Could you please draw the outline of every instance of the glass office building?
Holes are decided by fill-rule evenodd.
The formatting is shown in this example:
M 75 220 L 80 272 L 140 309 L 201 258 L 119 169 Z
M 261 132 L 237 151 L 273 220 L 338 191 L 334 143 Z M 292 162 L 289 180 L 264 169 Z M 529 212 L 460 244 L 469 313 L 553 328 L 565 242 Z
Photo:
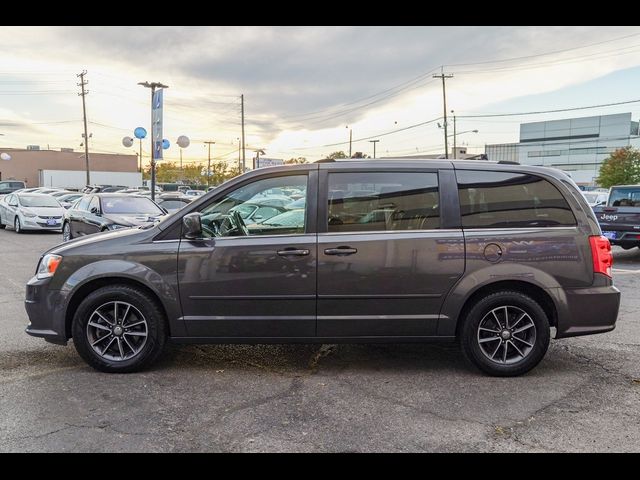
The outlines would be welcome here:
M 527 123 L 520 124 L 520 143 L 486 145 L 485 152 L 490 161 L 516 161 L 522 164 L 554 167 L 566 171 L 578 185 L 595 186 L 601 163 L 615 150 L 627 146 L 635 146 L 637 142 L 639 123 L 631 120 L 632 113 L 617 114 Z

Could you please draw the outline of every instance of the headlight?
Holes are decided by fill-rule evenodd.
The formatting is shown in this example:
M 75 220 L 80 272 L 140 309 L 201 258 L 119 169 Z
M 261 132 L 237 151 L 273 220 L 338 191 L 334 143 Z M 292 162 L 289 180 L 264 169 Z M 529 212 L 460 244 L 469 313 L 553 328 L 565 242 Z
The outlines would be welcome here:
M 62 259 L 62 257 L 58 255 L 50 254 L 46 254 L 41 260 L 38 266 L 37 273 L 37 279 L 43 279 L 52 277 L 55 273 Z
M 36 214 L 26 212 L 22 212 L 23 216 L 29 218 L 37 217 L 36 216 Z
M 120 229 L 125 228 L 129 228 L 127 227 L 122 225 L 116 224 L 110 224 L 108 228 L 112 230 Z

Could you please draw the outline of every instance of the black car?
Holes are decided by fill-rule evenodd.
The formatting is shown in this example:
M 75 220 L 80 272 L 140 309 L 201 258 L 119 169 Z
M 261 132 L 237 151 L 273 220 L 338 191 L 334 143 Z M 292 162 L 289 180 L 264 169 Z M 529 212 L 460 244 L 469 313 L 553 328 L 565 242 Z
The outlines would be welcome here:
M 164 194 L 157 198 L 155 202 L 170 213 L 172 213 L 178 210 L 191 203 L 194 197 L 188 197 L 180 195 Z
M 95 233 L 141 225 L 159 219 L 168 213 L 147 197 L 129 195 L 106 193 L 98 194 L 86 194 L 67 210 L 63 223 L 63 241 L 68 241 L 78 237 Z
M 520 375 L 530 370 L 544 358 L 551 339 L 609 332 L 615 328 L 621 293 L 613 284 L 611 243 L 603 236 L 593 212 L 571 178 L 557 169 L 476 161 L 397 159 L 389 160 L 329 162 L 258 169 L 236 177 L 159 222 L 67 242 L 49 249 L 39 260 L 35 275 L 27 284 L 25 305 L 31 322 L 26 333 L 65 345 L 70 337 L 83 360 L 103 372 L 131 372 L 147 367 L 158 358 L 168 340 L 177 343 L 340 343 L 459 342 L 465 356 L 485 373 L 501 376 Z M 242 206 L 279 190 L 305 192 L 298 207 L 260 223 L 246 223 L 241 214 Z M 93 195 L 96 206 L 116 197 Z M 544 375 L 553 375 L 553 365 Z

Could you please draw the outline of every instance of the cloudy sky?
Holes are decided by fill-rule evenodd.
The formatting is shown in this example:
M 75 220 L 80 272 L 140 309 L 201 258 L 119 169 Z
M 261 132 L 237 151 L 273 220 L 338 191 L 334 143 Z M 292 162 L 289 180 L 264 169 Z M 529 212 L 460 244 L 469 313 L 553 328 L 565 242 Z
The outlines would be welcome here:
M 120 143 L 137 125 L 149 129 L 149 90 L 137 85 L 141 81 L 160 81 L 170 86 L 165 93 L 165 136 L 173 144 L 164 157 L 178 159 L 177 136 L 186 134 L 193 142 L 184 152 L 185 161 L 201 161 L 208 155 L 203 140 L 215 140 L 214 157 L 237 162 L 240 127 L 240 93 L 245 95 L 247 159 L 255 148 L 263 148 L 269 158 L 303 157 L 314 160 L 336 150 L 348 151 L 349 127 L 353 133 L 353 150 L 372 154 L 370 139 L 379 138 L 378 156 L 443 152 L 443 134 L 436 124 L 442 113 L 442 86 L 432 75 L 441 71 L 455 76 L 446 82 L 448 109 L 456 111 L 458 132 L 477 129 L 478 133 L 460 133 L 457 144 L 467 144 L 470 152 L 483 152 L 485 144 L 517 141 L 519 122 L 632 111 L 635 121 L 640 117 L 640 103 L 564 112 L 519 116 L 463 118 L 468 116 L 540 111 L 640 100 L 640 27 L 169 27 L 3 27 L 0 62 L 0 147 L 24 148 L 28 144 L 39 144 L 42 148 L 79 147 L 82 137 L 82 107 L 76 75 L 86 69 L 88 82 L 87 109 L 92 152 L 134 152 Z

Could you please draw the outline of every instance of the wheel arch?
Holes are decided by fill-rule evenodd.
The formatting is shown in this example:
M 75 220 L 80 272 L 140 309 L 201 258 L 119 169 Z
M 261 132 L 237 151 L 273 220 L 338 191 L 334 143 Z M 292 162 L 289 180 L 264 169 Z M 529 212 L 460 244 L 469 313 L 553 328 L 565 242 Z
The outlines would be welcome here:
M 460 304 L 459 309 L 455 315 L 448 317 L 448 322 L 439 329 L 439 334 L 444 335 L 455 335 L 457 338 L 467 313 L 478 300 L 491 294 L 501 291 L 513 291 L 521 293 L 530 297 L 538 303 L 544 311 L 549 321 L 550 326 L 557 327 L 558 323 L 558 309 L 557 304 L 549 290 L 542 287 L 534 283 L 523 280 L 510 279 L 508 280 L 500 280 L 482 284 L 470 291 Z
M 146 285 L 142 282 L 133 278 L 124 276 L 109 276 L 107 277 L 100 277 L 92 279 L 84 283 L 74 290 L 66 305 L 65 316 L 65 334 L 67 338 L 72 338 L 72 323 L 74 315 L 82 301 L 93 292 L 105 286 L 120 285 L 124 285 L 138 289 L 149 295 L 163 312 L 167 321 L 167 329 L 171 334 L 171 324 L 167 309 L 159 294 L 153 289 Z

